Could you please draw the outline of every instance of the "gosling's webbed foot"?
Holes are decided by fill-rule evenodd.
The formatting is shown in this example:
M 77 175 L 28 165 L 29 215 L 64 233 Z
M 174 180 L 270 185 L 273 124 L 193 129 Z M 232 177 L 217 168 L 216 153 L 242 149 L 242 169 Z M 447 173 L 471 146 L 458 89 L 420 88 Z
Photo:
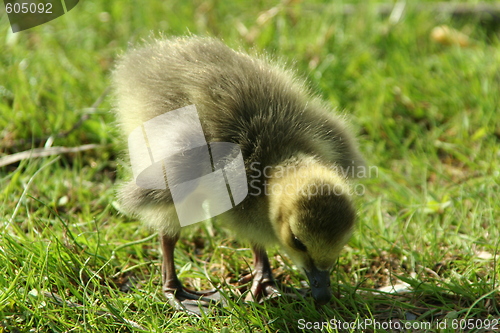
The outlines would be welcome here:
M 178 288 L 165 288 L 164 294 L 171 306 L 177 311 L 182 311 L 196 315 L 201 316 L 203 311 L 205 314 L 211 310 L 208 310 L 217 307 L 223 299 L 217 290 L 199 291 L 195 291 L 182 287 Z
M 261 273 L 254 277 L 251 288 L 250 286 L 249 293 L 246 297 L 244 301 L 255 301 L 257 302 L 276 297 L 281 296 L 282 292 L 278 288 L 274 280 L 273 279 L 263 278 Z
M 253 281 L 248 294 L 245 299 L 247 301 L 255 301 L 260 302 L 265 300 L 283 296 L 294 298 L 298 298 L 297 293 L 304 295 L 304 293 L 291 288 L 282 286 L 278 287 L 273 277 L 272 272 L 266 252 L 262 249 L 256 246 L 253 249 L 255 265 L 255 270 L 253 273 L 241 278 L 240 282 L 244 283 L 250 281 L 251 277 L 253 277 Z
M 255 276 L 253 280 L 252 285 L 249 290 L 249 294 L 246 296 L 245 301 L 251 301 L 262 302 L 266 300 L 273 299 L 280 297 L 284 297 L 297 299 L 301 297 L 305 297 L 308 291 L 301 289 L 297 289 L 281 285 L 278 287 L 277 283 L 272 279 L 263 279 L 259 276 Z

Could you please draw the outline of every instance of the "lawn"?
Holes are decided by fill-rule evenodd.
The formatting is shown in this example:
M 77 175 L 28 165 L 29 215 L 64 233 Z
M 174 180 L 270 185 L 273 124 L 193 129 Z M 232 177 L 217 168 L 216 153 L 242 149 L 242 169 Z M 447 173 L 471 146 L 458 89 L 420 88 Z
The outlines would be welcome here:
M 29 30 L 13 34 L 2 6 L 0 13 L 0 163 L 38 147 L 18 161 L 0 167 L 0 332 L 286 332 L 389 331 L 409 325 L 404 331 L 454 332 L 461 328 L 474 331 L 500 331 L 500 113 L 500 27 L 498 19 L 472 13 L 457 17 L 427 1 L 386 12 L 376 1 L 362 5 L 316 1 L 231 1 L 217 0 L 129 2 L 86 0 L 62 17 Z M 230 302 L 225 310 L 199 318 L 172 311 L 161 291 L 159 240 L 135 218 L 122 214 L 114 195 L 117 182 L 122 178 L 123 140 L 113 121 L 110 76 L 115 61 L 130 45 L 152 36 L 190 34 L 217 36 L 232 47 L 270 54 L 307 79 L 314 92 L 347 116 L 358 136 L 361 149 L 374 173 L 357 183 L 362 192 L 355 200 L 360 214 L 355 234 L 344 249 L 332 274 L 333 299 L 325 307 L 316 307 L 312 299 L 277 299 L 261 303 L 244 303 L 245 285 L 238 284 L 238 277 L 251 271 L 251 250 L 214 221 L 192 225 L 178 244 L 176 262 L 182 280 L 192 288 L 208 289 L 219 286 Z M 300 288 L 306 279 L 277 248 L 268 251 L 278 282 Z M 49 147 L 71 147 L 75 150 L 41 157 L 41 152 L 54 152 Z

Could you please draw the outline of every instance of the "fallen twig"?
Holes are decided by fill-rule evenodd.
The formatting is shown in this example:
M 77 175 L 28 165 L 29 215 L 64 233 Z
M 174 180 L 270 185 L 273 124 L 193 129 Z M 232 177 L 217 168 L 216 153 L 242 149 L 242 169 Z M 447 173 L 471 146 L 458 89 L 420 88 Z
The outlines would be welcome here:
M 84 151 L 97 148 L 103 146 L 98 144 L 87 144 L 82 146 L 74 147 L 56 147 L 38 148 L 32 149 L 17 153 L 5 156 L 0 158 L 0 167 L 15 163 L 22 160 L 31 158 L 44 157 L 62 154 L 67 153 L 72 153 Z
M 446 14 L 458 17 L 474 16 L 482 18 L 487 18 L 495 20 L 500 20 L 500 3 L 487 3 L 483 2 L 479 3 L 451 3 L 447 2 L 427 3 L 417 3 L 411 4 L 410 2 L 400 1 L 395 4 L 389 3 L 383 3 L 374 5 L 374 9 L 376 13 L 383 16 L 390 15 L 397 6 L 406 6 L 417 12 L 432 12 L 440 14 Z M 340 11 L 345 15 L 352 15 L 359 11 L 361 5 L 346 4 L 340 7 Z M 308 4 L 304 8 L 314 10 L 324 10 L 324 5 L 316 5 Z

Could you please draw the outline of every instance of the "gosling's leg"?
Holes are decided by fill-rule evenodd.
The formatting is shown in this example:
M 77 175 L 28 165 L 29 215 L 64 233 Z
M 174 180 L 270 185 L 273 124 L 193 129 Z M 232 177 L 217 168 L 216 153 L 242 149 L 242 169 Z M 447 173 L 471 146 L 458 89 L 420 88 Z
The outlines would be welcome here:
M 162 268 L 163 290 L 164 294 L 171 306 L 180 311 L 185 311 L 200 315 L 201 313 L 199 306 L 206 308 L 212 303 L 214 303 L 220 300 L 220 294 L 215 290 L 200 292 L 191 290 L 184 288 L 177 276 L 174 261 L 174 251 L 175 245 L 179 238 L 179 235 L 172 236 L 164 235 L 160 237 L 161 247 L 163 255 Z
M 258 301 L 262 298 L 268 298 L 276 296 L 280 296 L 281 294 L 275 283 L 267 254 L 265 250 L 261 247 L 254 245 L 252 248 L 253 252 L 253 256 L 255 269 L 253 273 L 253 281 L 252 285 L 250 289 L 250 293 L 245 300 L 249 301 L 253 300 Z

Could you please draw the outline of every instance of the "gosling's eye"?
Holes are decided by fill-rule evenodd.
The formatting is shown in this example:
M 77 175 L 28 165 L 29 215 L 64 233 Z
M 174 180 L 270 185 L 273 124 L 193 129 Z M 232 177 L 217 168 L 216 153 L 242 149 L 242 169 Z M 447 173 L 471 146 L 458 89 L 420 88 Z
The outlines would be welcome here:
M 307 251 L 307 247 L 295 236 L 292 236 L 294 247 L 295 245 L 295 248 L 301 251 L 305 252 Z

